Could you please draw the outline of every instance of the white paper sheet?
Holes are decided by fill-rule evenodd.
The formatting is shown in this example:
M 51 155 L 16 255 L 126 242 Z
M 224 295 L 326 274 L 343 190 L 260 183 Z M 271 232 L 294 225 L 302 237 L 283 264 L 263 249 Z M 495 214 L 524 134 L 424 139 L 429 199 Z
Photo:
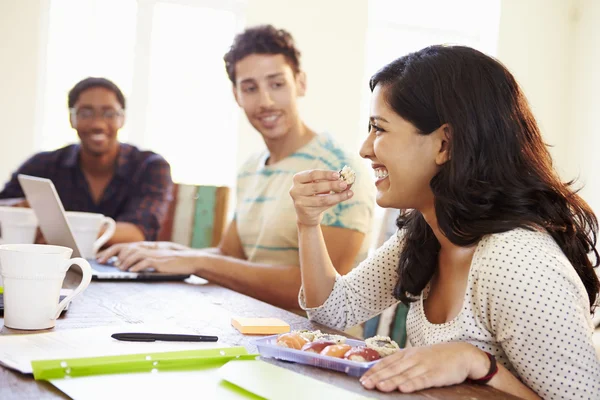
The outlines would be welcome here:
M 236 400 L 244 399 L 249 400 L 263 399 L 278 400 L 334 399 L 355 400 L 368 400 L 369 398 L 261 361 L 229 361 L 224 366 L 198 371 L 144 373 L 90 376 L 79 378 L 52 380 L 51 383 L 70 397 L 77 400 L 127 400 L 131 399 L 160 400 L 175 398 L 179 400 L 197 399 Z
M 122 332 L 141 332 L 195 334 L 193 332 L 179 328 L 141 324 L 131 324 L 103 327 L 66 330 L 60 330 L 46 333 L 11 335 L 0 336 L 0 364 L 23 373 L 32 373 L 31 360 L 65 359 L 72 358 L 148 353 L 229 347 L 218 342 L 135 342 L 119 341 L 111 338 L 111 334 Z
M 231 361 L 220 368 L 219 375 L 225 380 L 252 393 L 271 400 L 291 400 L 324 399 L 365 400 L 370 398 L 318 380 L 260 360 L 246 361 Z
M 102 375 L 68 379 L 51 380 L 50 382 L 64 393 L 73 399 L 80 400 L 128 400 L 132 399 L 159 400 L 178 399 L 176 400 L 201 399 L 236 400 L 243 399 L 257 399 L 261 397 L 250 395 L 242 395 L 235 391 L 228 388 L 218 375 L 218 367 L 213 369 L 197 371 L 145 373 Z

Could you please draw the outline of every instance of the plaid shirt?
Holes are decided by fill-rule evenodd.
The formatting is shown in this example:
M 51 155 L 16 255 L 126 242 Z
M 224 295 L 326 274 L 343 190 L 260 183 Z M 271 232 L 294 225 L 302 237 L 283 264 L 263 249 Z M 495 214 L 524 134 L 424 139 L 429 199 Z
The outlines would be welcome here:
M 17 178 L 18 173 L 51 179 L 66 210 L 99 213 L 111 217 L 117 221 L 133 223 L 141 229 L 146 240 L 155 240 L 172 197 L 172 183 L 169 163 L 158 154 L 148 151 L 142 151 L 131 145 L 121 143 L 115 174 L 103 193 L 99 202 L 95 203 L 91 195 L 87 181 L 79 165 L 80 145 L 71 145 L 54 151 L 38 153 L 25 162 L 13 175 L 0 194 L 0 199 L 25 197 Z

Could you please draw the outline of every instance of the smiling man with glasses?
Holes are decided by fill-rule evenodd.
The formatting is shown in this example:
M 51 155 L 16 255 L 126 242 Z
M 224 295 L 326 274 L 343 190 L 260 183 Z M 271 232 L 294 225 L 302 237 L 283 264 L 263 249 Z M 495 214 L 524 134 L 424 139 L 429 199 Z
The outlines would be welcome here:
M 17 179 L 18 173 L 52 179 L 66 210 L 100 213 L 113 218 L 117 221 L 117 229 L 109 244 L 145 240 L 155 240 L 171 197 L 172 182 L 169 165 L 163 157 L 150 151 L 142 151 L 134 146 L 118 142 L 118 133 L 125 121 L 125 98 L 120 89 L 112 82 L 104 78 L 86 78 L 75 85 L 68 94 L 68 103 L 71 125 L 77 132 L 80 142 L 54 151 L 38 153 L 25 162 L 13 175 L 0 194 L 0 199 L 17 198 L 24 196 Z

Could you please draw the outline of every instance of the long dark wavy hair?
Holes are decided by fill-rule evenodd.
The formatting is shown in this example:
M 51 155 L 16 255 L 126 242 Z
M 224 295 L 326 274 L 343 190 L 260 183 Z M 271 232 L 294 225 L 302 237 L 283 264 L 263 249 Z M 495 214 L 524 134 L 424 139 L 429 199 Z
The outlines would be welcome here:
M 382 84 L 388 105 L 399 115 L 417 128 L 420 134 L 427 135 L 446 123 L 451 126 L 450 159 L 429 182 L 434 195 L 435 211 L 439 228 L 452 243 L 461 246 L 474 244 L 487 234 L 505 232 L 519 227 L 529 229 L 543 227 L 553 237 L 575 269 L 587 291 L 592 312 L 600 289 L 600 283 L 594 269 L 600 261 L 596 245 L 598 223 L 594 213 L 573 187 L 573 182 L 563 183 L 553 168 L 551 157 L 525 96 L 511 73 L 498 61 L 474 49 L 460 46 L 431 46 L 398 59 L 383 67 L 370 79 L 370 89 Z M 440 245 L 421 213 L 411 209 L 398 218 L 397 226 L 406 233 L 398 268 L 399 279 L 393 294 L 406 305 L 413 300 L 425 287 L 436 271 Z

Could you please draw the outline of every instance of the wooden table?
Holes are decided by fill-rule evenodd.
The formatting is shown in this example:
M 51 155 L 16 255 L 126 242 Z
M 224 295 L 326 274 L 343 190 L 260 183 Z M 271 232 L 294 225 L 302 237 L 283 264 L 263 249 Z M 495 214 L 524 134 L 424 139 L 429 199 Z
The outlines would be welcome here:
M 293 329 L 319 329 L 330 332 L 335 332 L 300 316 L 213 284 L 197 285 L 181 282 L 92 282 L 85 292 L 72 303 L 69 310 L 57 322 L 56 330 L 114 325 L 126 323 L 164 323 L 192 330 L 198 333 L 219 336 L 219 343 L 245 346 L 249 352 L 256 352 L 256 347 L 249 343 L 252 337 L 242 335 L 230 325 L 231 316 L 276 317 L 288 322 Z M 354 392 L 360 393 L 370 398 L 385 399 L 497 399 L 515 398 L 491 388 L 465 384 L 444 388 L 426 390 L 415 394 L 388 394 L 363 389 L 357 379 L 337 372 L 269 359 L 264 360 L 268 362 Z M 65 395 L 48 382 L 35 380 L 31 377 L 0 366 L 0 400 L 20 399 L 68 399 Z M 74 287 L 80 276 L 69 271 L 66 287 Z M 3 327 L 0 334 L 26 333 Z

